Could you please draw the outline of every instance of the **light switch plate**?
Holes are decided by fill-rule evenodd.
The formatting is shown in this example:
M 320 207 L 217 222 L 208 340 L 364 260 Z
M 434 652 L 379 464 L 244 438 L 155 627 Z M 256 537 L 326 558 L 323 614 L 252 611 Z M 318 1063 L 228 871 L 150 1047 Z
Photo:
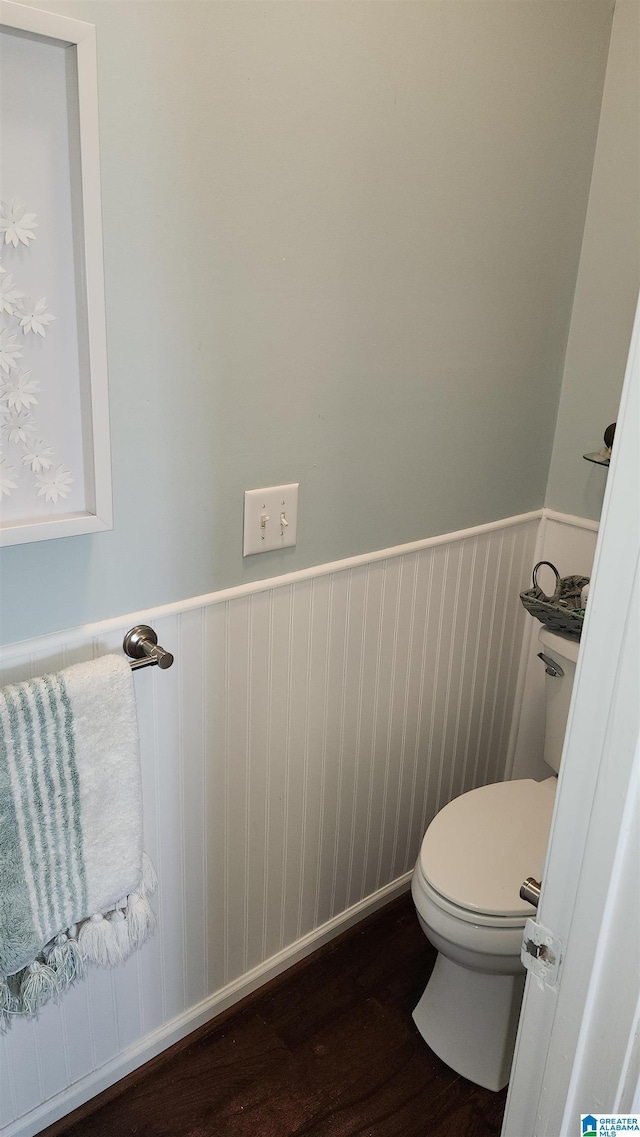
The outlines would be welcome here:
M 244 491 L 244 530 L 243 557 L 295 545 L 297 533 L 297 507 L 299 483 Z

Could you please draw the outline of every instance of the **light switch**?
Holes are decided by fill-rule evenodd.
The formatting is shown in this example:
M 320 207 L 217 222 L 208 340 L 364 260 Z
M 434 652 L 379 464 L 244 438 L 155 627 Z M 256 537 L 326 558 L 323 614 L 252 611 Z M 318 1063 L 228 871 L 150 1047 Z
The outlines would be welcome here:
M 246 556 L 296 545 L 297 525 L 297 507 L 299 483 L 244 491 L 244 532 L 243 555 Z

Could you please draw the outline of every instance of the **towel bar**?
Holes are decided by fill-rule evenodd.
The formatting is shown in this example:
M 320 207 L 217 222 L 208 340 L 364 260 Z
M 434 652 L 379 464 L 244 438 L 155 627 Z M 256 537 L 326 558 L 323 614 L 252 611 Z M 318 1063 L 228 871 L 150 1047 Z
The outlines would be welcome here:
M 123 650 L 132 660 L 130 666 L 132 670 L 157 664 L 161 669 L 167 669 L 174 663 L 174 656 L 158 645 L 156 632 L 148 625 L 138 625 L 129 630 L 126 634 L 123 641 Z

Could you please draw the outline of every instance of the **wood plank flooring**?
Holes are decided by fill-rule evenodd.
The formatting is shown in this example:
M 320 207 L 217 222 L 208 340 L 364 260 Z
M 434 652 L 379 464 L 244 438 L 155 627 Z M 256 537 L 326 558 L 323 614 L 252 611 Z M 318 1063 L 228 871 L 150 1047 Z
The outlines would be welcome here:
M 249 999 L 44 1133 L 50 1137 L 295 1137 L 499 1137 L 506 1094 L 482 1090 L 452 1072 L 427 1048 L 410 1018 L 436 958 L 419 927 L 409 894 L 386 907 L 249 998 Z

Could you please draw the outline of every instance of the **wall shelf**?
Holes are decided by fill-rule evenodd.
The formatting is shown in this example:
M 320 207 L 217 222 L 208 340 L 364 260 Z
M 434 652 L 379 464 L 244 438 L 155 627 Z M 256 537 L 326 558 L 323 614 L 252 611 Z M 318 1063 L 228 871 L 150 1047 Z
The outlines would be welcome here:
M 607 467 L 610 465 L 610 452 L 607 456 L 601 452 L 594 452 L 582 455 L 584 459 L 595 464 Z

